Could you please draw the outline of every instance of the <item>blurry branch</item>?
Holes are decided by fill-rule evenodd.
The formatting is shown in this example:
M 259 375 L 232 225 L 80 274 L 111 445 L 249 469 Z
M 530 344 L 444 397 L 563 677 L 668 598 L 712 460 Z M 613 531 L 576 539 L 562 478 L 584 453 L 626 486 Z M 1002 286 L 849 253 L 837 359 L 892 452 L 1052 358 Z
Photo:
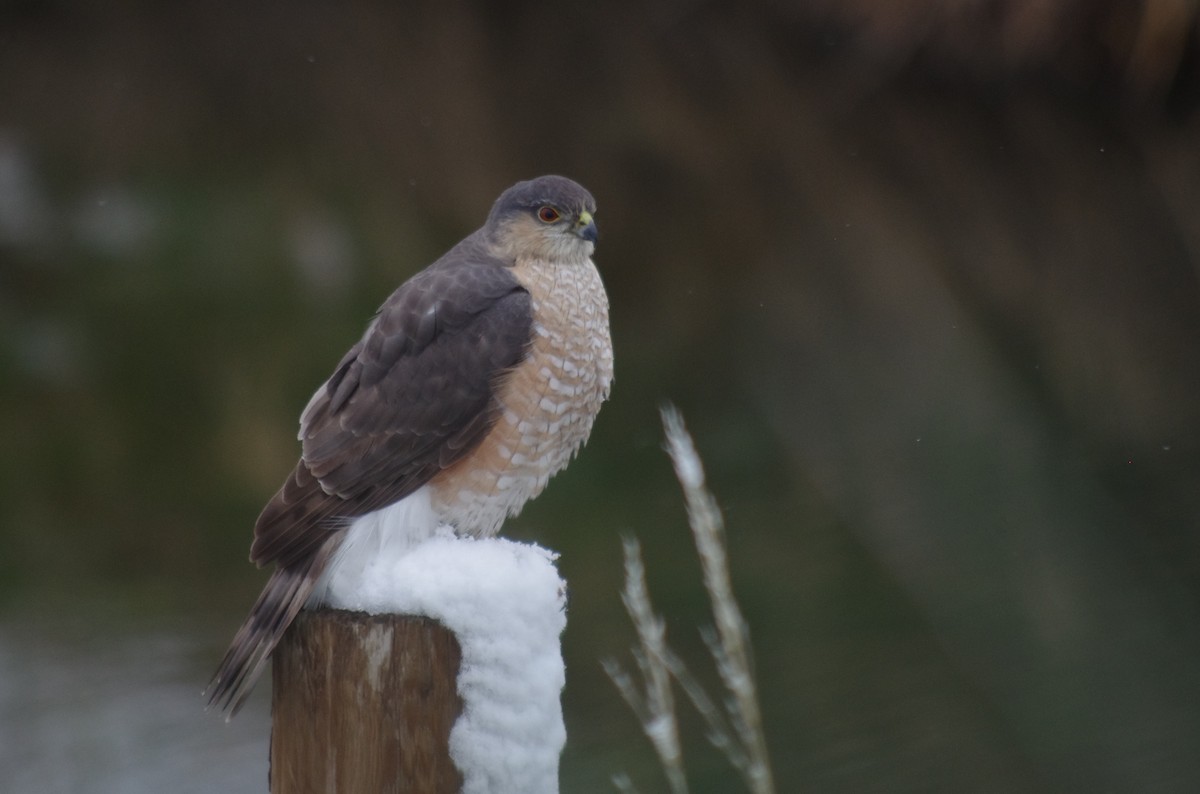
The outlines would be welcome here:
M 1091 83 L 1105 79 L 1116 66 L 1130 98 L 1158 102 L 1191 70 L 1191 49 L 1196 46 L 1200 8 L 1196 0 L 1106 0 L 996 0 L 986 3 L 965 3 L 960 0 L 919 0 L 914 3 L 882 3 L 877 0 L 843 0 L 835 3 L 818 2 L 796 5 L 795 16 L 811 27 L 853 31 L 849 38 L 863 57 L 873 62 L 879 77 L 886 76 L 889 64 L 905 64 L 920 56 L 937 64 L 941 69 L 983 74 L 999 69 L 1003 78 L 1049 68 Z
M 622 773 L 613 776 L 612 781 L 617 790 L 623 794 L 637 794 L 637 790 L 628 776 Z
M 1188 43 L 1196 34 L 1197 6 L 1194 0 L 1145 0 L 1141 7 L 1125 68 L 1127 77 L 1139 93 L 1146 95 L 1164 94 L 1184 66 Z
M 624 539 L 626 581 L 622 598 L 638 635 L 639 645 L 632 651 L 644 685 L 644 693 L 618 663 L 606 659 L 604 668 L 640 720 L 643 730 L 654 746 L 673 792 L 687 792 L 670 681 L 673 677 L 707 724 L 707 739 L 730 760 L 753 794 L 773 794 L 774 788 L 756 690 L 748 627 L 733 596 L 725 547 L 723 519 L 712 495 L 706 490 L 702 465 L 678 411 L 669 405 L 661 411 L 667 438 L 667 449 L 684 492 L 689 520 L 702 567 L 705 586 L 711 600 L 716 629 L 701 632 L 711 653 L 727 696 L 717 705 L 666 643 L 664 621 L 652 611 L 639 544 L 633 539 Z M 613 779 L 619 791 L 633 791 L 632 783 L 623 775 Z

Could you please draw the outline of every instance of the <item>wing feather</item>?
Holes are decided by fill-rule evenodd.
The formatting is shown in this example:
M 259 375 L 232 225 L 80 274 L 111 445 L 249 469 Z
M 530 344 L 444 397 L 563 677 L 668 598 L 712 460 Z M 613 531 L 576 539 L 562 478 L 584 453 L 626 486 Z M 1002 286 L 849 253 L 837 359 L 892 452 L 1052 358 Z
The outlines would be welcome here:
M 359 342 L 347 354 L 308 405 L 301 419 L 302 456 L 293 472 L 259 517 L 250 558 L 260 566 L 276 560 L 284 566 L 296 562 L 349 520 L 402 499 L 475 448 L 493 426 L 500 410 L 495 396 L 500 380 L 527 355 L 532 335 L 532 298 L 503 263 L 488 256 L 474 235 L 399 288 L 384 304 Z

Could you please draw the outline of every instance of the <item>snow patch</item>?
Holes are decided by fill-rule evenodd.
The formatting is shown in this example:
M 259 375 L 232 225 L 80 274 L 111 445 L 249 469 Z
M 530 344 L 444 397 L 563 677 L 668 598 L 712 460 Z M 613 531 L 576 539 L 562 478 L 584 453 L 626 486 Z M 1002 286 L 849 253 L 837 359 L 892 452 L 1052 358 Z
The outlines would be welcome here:
M 383 554 L 365 562 L 353 592 L 339 588 L 336 600 L 366 612 L 423 615 L 439 621 L 455 634 L 463 650 L 457 688 L 465 706 L 450 735 L 450 754 L 464 777 L 463 794 L 553 794 L 558 792 L 558 764 L 566 738 L 560 699 L 566 676 L 558 637 L 566 626 L 565 603 L 566 586 L 554 565 L 556 554 L 541 547 L 500 538 L 482 539 L 461 538 L 444 528 L 398 557 Z

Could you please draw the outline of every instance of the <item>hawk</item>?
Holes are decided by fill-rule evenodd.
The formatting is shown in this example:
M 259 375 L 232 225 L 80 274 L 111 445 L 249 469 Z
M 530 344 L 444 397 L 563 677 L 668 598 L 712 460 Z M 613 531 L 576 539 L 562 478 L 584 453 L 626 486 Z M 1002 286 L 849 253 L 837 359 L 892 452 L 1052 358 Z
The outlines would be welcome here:
M 250 559 L 259 566 L 277 566 L 207 688 L 208 703 L 232 716 L 241 707 L 280 638 L 302 608 L 319 606 L 349 590 L 368 559 L 402 550 L 444 525 L 468 536 L 491 537 L 562 469 L 585 442 L 614 377 L 607 296 L 592 257 L 597 237 L 594 197 L 575 181 L 559 176 L 545 176 L 513 185 L 496 200 L 484 225 L 397 289 L 384 303 L 361 336 L 310 400 L 300 419 L 301 460 L 256 521 Z

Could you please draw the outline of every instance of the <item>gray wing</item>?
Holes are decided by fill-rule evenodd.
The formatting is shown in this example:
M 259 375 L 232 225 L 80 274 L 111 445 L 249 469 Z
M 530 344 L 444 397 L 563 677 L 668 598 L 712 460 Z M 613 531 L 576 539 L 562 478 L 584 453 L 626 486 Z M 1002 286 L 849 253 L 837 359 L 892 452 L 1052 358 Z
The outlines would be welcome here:
M 531 297 L 504 264 L 488 256 L 475 233 L 401 287 L 385 303 L 358 344 L 349 351 L 310 402 L 301 419 L 302 457 L 281 489 L 265 507 L 256 524 L 251 559 L 258 564 L 279 563 L 233 641 L 207 689 L 209 703 L 233 715 L 241 707 L 287 627 L 307 601 L 338 544 L 329 540 L 353 518 L 400 500 L 475 448 L 494 425 L 500 410 L 495 394 L 502 380 L 528 353 L 533 327 Z
M 350 519 L 400 500 L 472 450 L 494 425 L 500 411 L 495 396 L 498 381 L 527 355 L 532 335 L 531 297 L 508 268 L 486 254 L 472 236 L 399 288 L 385 303 L 360 342 L 349 351 L 306 409 L 301 422 L 302 457 L 284 485 L 258 518 L 250 559 L 261 566 L 274 560 L 285 567 L 303 559 Z

